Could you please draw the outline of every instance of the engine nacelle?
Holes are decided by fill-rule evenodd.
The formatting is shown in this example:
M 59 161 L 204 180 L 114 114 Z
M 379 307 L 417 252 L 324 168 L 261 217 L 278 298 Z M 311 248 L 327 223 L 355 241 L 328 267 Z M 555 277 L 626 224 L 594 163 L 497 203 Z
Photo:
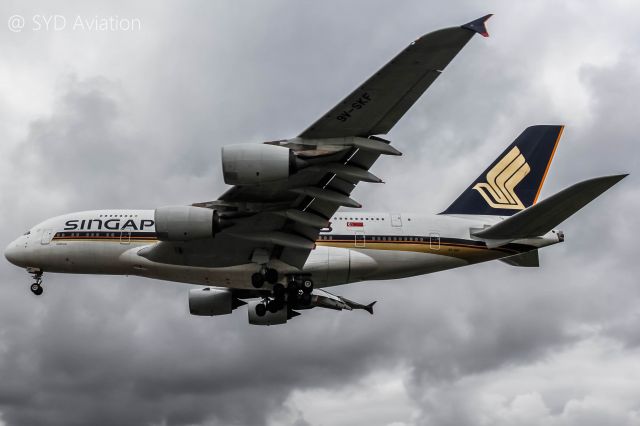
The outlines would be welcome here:
M 230 314 L 234 308 L 234 299 L 230 290 L 226 289 L 218 289 L 206 288 L 204 289 L 193 289 L 189 291 L 189 310 L 192 315 L 206 316 L 223 315 Z
M 186 241 L 198 239 L 210 238 L 221 229 L 220 219 L 216 211 L 208 208 L 189 206 L 167 206 L 158 208 L 154 211 L 155 226 L 158 239 L 162 241 Z
M 282 146 L 266 144 L 239 144 L 235 145 L 222 146 L 221 155 L 224 180 L 226 184 L 235 185 L 253 185 L 285 179 L 296 171 L 296 157 L 290 149 Z
M 268 311 L 262 316 L 259 316 L 256 311 L 256 307 L 262 302 L 258 301 L 249 301 L 248 304 L 248 319 L 250 324 L 257 325 L 272 325 L 283 324 L 287 322 L 288 317 L 287 308 L 281 309 L 275 313 L 272 313 Z

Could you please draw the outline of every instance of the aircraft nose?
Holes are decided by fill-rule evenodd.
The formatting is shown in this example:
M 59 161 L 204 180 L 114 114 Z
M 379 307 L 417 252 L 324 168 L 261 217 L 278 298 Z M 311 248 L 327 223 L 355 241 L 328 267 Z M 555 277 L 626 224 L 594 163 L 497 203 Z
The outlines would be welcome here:
M 11 263 L 17 266 L 22 266 L 21 263 L 23 263 L 24 257 L 21 252 L 22 252 L 17 240 L 11 243 L 5 250 L 4 254 L 6 259 Z

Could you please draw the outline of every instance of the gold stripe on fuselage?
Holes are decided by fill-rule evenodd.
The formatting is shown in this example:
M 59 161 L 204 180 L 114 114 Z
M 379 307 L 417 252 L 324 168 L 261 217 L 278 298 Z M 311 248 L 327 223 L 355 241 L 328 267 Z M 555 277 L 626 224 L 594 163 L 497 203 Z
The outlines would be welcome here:
M 319 246 L 352 249 L 359 249 L 423 253 L 453 257 L 474 263 L 492 260 L 520 253 L 520 251 L 503 248 L 495 249 L 489 249 L 485 246 L 457 243 L 442 242 L 438 244 L 432 244 L 428 241 L 423 242 L 411 241 L 368 241 L 363 245 L 356 245 L 355 240 L 318 240 L 315 245 Z M 120 236 L 61 236 L 54 237 L 52 241 L 59 242 L 97 242 L 132 243 L 153 243 L 159 241 L 154 237 L 134 237 L 121 239 Z
M 332 240 L 321 240 L 316 242 L 317 246 L 333 247 L 351 249 L 383 250 L 388 251 L 397 251 L 423 253 L 453 257 L 458 258 L 473 263 L 496 259 L 520 253 L 519 251 L 507 249 L 489 249 L 485 246 L 480 246 L 468 245 L 457 243 L 441 243 L 438 245 L 432 245 L 428 242 L 392 241 L 367 241 L 363 246 L 357 246 L 353 240 L 344 240 L 340 241 Z

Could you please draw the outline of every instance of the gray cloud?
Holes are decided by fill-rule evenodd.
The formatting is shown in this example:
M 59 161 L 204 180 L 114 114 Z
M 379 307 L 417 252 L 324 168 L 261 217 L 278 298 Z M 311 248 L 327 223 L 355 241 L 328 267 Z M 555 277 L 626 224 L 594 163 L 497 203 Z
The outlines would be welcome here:
M 137 424 L 191 425 L 332 424 L 477 424 L 480 418 L 485 424 L 631 424 L 638 419 L 638 381 L 628 380 L 638 349 L 637 319 L 640 296 L 634 246 L 635 213 L 640 207 L 635 174 L 562 226 L 569 236 L 565 244 L 542 251 L 542 269 L 524 270 L 495 263 L 392 282 L 351 284 L 334 290 L 356 300 L 378 300 L 376 315 L 311 311 L 283 327 L 249 327 L 243 308 L 231 316 L 212 319 L 188 316 L 185 285 L 132 278 L 47 275 L 45 297 L 35 299 L 27 290 L 28 276 L 7 263 L 0 263 L 0 419 L 8 425 Z M 8 242 L 27 227 L 50 216 L 76 210 L 110 207 L 152 208 L 164 204 L 212 199 L 222 192 L 218 154 L 221 145 L 294 136 L 419 34 L 486 14 L 472 1 L 439 11 L 439 3 L 344 2 L 312 3 L 277 2 L 191 3 L 163 7 L 69 3 L 56 12 L 43 5 L 4 4 L 2 17 L 18 13 L 113 14 L 143 18 L 141 34 L 0 34 L 0 44 L 10 55 L 5 61 L 18 89 L 0 86 L 2 123 L 1 240 Z M 355 195 L 371 210 L 441 211 L 527 124 L 565 121 L 568 126 L 545 189 L 546 195 L 590 175 L 639 171 L 636 120 L 639 66 L 634 7 L 610 2 L 516 4 L 495 1 L 489 39 L 474 39 L 389 136 L 407 156 L 383 160 L 374 167 L 389 183 L 359 187 Z

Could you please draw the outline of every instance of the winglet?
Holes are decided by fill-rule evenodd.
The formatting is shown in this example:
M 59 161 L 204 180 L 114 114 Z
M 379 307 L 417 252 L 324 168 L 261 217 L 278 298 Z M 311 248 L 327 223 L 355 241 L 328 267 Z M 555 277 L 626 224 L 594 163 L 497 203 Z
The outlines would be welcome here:
M 485 23 L 493 14 L 489 14 L 461 26 L 461 28 L 465 28 L 480 34 L 485 37 L 490 36 L 486 28 Z

